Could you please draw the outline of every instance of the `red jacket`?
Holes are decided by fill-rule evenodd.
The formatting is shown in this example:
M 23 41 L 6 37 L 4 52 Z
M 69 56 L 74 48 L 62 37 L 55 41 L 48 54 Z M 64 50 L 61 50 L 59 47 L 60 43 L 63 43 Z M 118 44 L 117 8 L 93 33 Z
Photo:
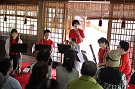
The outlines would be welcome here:
M 130 59 L 129 58 L 129 54 L 127 53 L 122 55 L 121 54 L 121 58 L 122 64 L 118 69 L 126 75 L 126 78 L 128 84 L 130 80 L 131 66 Z

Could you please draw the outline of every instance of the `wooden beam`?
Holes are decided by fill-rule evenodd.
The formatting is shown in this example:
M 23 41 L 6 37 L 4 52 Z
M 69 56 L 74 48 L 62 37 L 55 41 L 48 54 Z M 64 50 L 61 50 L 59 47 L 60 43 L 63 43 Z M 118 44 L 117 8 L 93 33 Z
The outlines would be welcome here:
M 50 2 L 64 2 L 69 0 L 0 0 L 0 4 L 38 4 L 38 2 L 41 2 L 45 1 Z
M 0 0 L 0 4 L 38 4 L 38 2 L 42 1 L 41 2 L 45 1 L 49 2 L 47 1 L 52 2 L 59 2 L 72 1 L 91 1 L 89 0 Z M 124 3 L 124 0 L 107 0 L 106 1 L 110 1 L 112 3 Z M 125 3 L 135 3 L 135 0 L 125 0 Z M 93 1 L 105 1 L 105 0 L 90 0 Z

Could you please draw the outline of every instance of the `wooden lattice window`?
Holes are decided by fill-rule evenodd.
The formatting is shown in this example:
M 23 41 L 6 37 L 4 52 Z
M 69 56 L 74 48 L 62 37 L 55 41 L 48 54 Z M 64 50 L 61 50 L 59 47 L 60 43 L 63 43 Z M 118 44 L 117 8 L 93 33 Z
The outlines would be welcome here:
M 133 49 L 134 51 L 134 43 L 135 29 L 135 24 L 134 26 L 135 22 L 135 21 L 126 21 L 126 23 L 125 28 L 121 28 L 121 20 L 112 20 L 112 24 L 111 37 L 110 46 L 111 44 L 110 49 L 112 50 L 113 49 L 117 49 L 118 43 L 119 45 L 120 40 L 124 40 L 128 42 L 129 42 L 130 46 L 128 53 L 129 53 L 129 58 L 130 56 L 131 62 L 133 66 L 134 64 L 135 63 L 131 61 L 135 61 L 134 60 L 134 57 L 133 59 L 134 54 Z
M 17 8 L 16 13 L 17 11 L 16 15 L 17 13 L 17 29 L 21 31 L 19 32 L 25 34 L 37 35 L 37 6 L 32 5 L 34 6 L 20 5 L 18 5 Z M 24 23 L 25 17 L 27 19 L 27 23 L 25 25 Z
M 67 12 L 65 10 L 65 3 L 59 2 L 45 2 L 44 7 L 46 8 L 44 9 L 45 15 L 45 23 L 44 25 L 45 29 L 49 29 L 51 32 L 51 38 L 54 42 L 55 43 L 55 47 L 53 51 L 54 51 L 53 54 L 53 60 L 56 61 L 61 61 L 61 55 L 62 54 L 58 53 L 57 43 L 63 43 L 63 41 L 65 38 L 64 33 L 65 35 L 65 29 L 64 24 L 65 26 L 64 22 L 65 24 L 64 20 L 65 22 L 66 17 L 65 17 Z
M 0 31 L 2 31 L 3 33 L 3 35 L 8 35 L 5 33 L 4 32 L 11 32 L 9 31 L 13 28 L 17 28 L 18 32 L 25 34 L 37 35 L 37 17 L 36 19 L 37 15 L 37 6 L 26 6 L 28 5 L 21 6 L 17 5 L 19 6 L 15 5 L 0 5 L 0 10 L 1 8 L 0 13 Z M 25 16 L 27 19 L 27 24 L 24 24 L 24 20 Z M 4 21 L 5 16 L 7 19 L 7 21 Z
M 14 27 L 16 26 L 12 23 L 15 23 L 15 15 L 14 17 L 15 11 L 15 6 L 13 5 L 8 6 L 6 5 L 0 5 L 0 10 L 1 8 L 0 13 L 0 27 L 1 35 L 8 35 L 6 36 L 10 35 L 7 33 L 11 31 L 10 30 Z M 5 22 L 4 20 L 5 17 Z
M 24 43 L 28 43 L 28 55 L 32 55 L 31 50 L 32 45 L 35 43 L 36 43 L 37 27 L 37 5 L 8 5 L 4 4 L 6 5 L 0 5 L 0 29 L 1 35 L 4 35 L 9 36 L 9 32 L 14 28 L 16 28 L 20 34 L 22 36 L 20 36 Z M 25 18 L 27 19 L 27 23 L 25 24 L 24 25 Z M 6 15 L 7 20 L 5 21 L 4 22 L 4 18 Z

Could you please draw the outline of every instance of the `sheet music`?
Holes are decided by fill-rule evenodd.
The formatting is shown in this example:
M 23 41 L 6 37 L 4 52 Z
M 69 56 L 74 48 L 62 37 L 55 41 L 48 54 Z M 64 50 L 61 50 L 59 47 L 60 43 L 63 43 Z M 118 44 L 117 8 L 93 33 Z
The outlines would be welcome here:
M 81 68 L 84 61 L 85 61 L 81 52 L 80 51 L 77 55 L 80 61 L 80 62 L 76 60 L 75 60 L 74 64 L 75 62 L 75 67 L 79 72 L 80 73 Z
M 32 54 L 35 50 L 35 43 L 32 47 Z

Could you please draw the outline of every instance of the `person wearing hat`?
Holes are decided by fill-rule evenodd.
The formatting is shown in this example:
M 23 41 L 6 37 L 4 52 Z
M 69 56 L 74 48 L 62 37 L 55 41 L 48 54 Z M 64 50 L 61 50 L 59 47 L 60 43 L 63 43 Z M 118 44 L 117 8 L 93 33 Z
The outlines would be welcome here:
M 118 66 L 119 67 L 121 66 L 121 62 L 120 58 L 121 60 L 121 55 L 119 50 L 113 50 L 105 54 L 104 58 L 104 62 L 106 66 L 105 68 L 101 68 L 97 73 L 95 77 L 98 83 L 105 89 L 126 89 L 127 87 L 126 79 L 125 74 L 124 74 L 118 70 Z

